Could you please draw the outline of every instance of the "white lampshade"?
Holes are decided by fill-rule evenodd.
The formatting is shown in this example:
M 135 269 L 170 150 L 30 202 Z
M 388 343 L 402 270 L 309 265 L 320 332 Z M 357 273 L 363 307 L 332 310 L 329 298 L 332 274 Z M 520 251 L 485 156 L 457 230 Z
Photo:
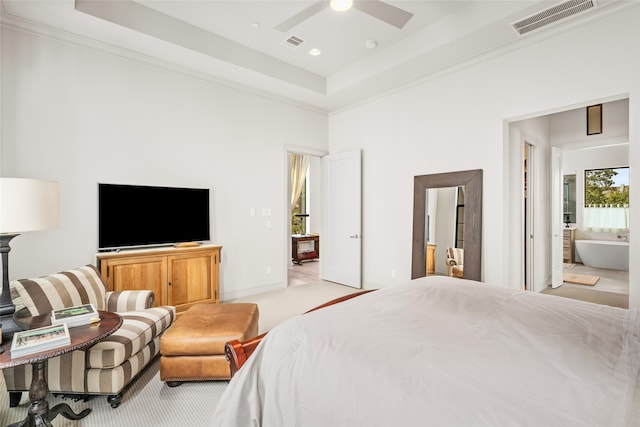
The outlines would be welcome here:
M 57 182 L 22 178 L 2 178 L 0 180 L 0 234 L 19 234 L 24 232 L 59 227 L 59 186 Z
M 330 8 L 336 11 L 341 12 L 349 10 L 353 5 L 353 0 L 330 0 Z

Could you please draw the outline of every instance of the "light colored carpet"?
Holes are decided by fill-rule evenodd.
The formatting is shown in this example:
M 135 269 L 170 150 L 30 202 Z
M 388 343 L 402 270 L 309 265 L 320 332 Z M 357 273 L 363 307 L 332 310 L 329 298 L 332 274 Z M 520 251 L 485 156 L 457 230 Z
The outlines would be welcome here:
M 95 396 L 86 402 L 76 402 L 71 399 L 49 395 L 48 400 L 50 409 L 58 403 L 68 403 L 76 413 L 86 408 L 92 408 L 92 412 L 82 420 L 72 421 L 60 416 L 56 417 L 53 423 L 55 427 L 112 426 L 130 425 L 135 426 L 165 426 L 208 425 L 213 411 L 228 382 L 224 381 L 215 381 L 186 383 L 178 387 L 171 388 L 161 381 L 159 375 L 159 359 L 156 359 L 126 391 L 121 406 L 113 410 L 106 400 L 106 396 Z M 23 393 L 20 405 L 15 408 L 9 408 L 8 397 L 2 376 L 0 374 L 0 425 L 5 425 L 22 420 L 26 417 L 29 404 L 28 393 Z
M 48 400 L 50 409 L 58 403 L 68 403 L 77 414 L 86 408 L 92 408 L 92 412 L 82 420 L 74 421 L 58 416 L 52 424 L 57 427 L 117 426 L 121 425 L 174 427 L 191 425 L 200 426 L 208 425 L 214 409 L 228 382 L 224 381 L 190 382 L 172 388 L 160 381 L 159 370 L 159 359 L 156 359 L 125 392 L 122 403 L 118 408 L 112 409 L 106 401 L 106 396 L 96 396 L 85 402 L 49 395 Z M 258 304 L 260 313 L 259 330 L 263 332 L 288 319 L 328 301 L 360 290 L 328 282 L 316 281 L 317 282 L 235 300 L 233 302 L 253 302 Z M 0 374 L 0 427 L 19 421 L 26 417 L 29 404 L 28 393 L 23 393 L 20 405 L 15 408 L 10 408 L 8 395 L 4 381 L 4 377 Z
M 361 290 L 346 286 L 320 280 L 318 280 L 313 283 L 305 284 L 243 298 L 239 298 L 229 302 L 252 302 L 257 304 L 260 313 L 259 320 L 259 333 L 266 332 L 283 321 L 295 316 L 303 313 L 315 307 L 333 299 L 356 292 Z
M 563 275 L 563 281 L 565 282 L 593 286 L 596 284 L 600 277 L 595 276 L 580 274 L 566 273 L 566 271 Z

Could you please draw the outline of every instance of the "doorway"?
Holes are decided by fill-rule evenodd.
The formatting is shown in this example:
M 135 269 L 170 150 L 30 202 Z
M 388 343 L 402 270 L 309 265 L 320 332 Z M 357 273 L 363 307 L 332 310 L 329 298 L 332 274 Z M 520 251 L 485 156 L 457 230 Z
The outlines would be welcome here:
M 602 297 L 625 297 L 625 304 L 616 306 L 628 307 L 629 283 L 628 241 L 629 231 L 629 164 L 628 143 L 624 140 L 614 140 L 599 144 L 562 150 L 563 212 L 563 287 L 572 288 L 574 292 L 589 293 L 600 292 Z
M 286 149 L 286 201 L 287 223 L 285 239 L 286 241 L 287 255 L 285 264 L 287 281 L 287 288 L 316 282 L 320 279 L 320 241 L 322 222 L 322 180 L 320 158 L 326 153 L 319 153 L 295 147 L 291 147 Z
M 297 284 L 311 283 L 310 281 L 327 281 L 358 288 L 362 287 L 361 280 L 361 178 L 361 149 L 356 149 L 334 154 L 321 153 L 292 147 L 285 147 L 285 196 L 291 196 L 291 154 L 300 153 L 309 155 L 309 165 L 307 189 L 308 216 L 304 217 L 309 224 L 304 235 L 310 235 L 315 242 L 311 244 L 316 253 L 313 257 L 320 274 L 307 274 L 303 277 L 298 276 Z M 285 197 L 286 201 L 284 211 L 290 213 L 286 216 L 285 255 L 285 273 L 288 281 L 290 273 L 294 276 L 308 265 L 304 262 L 300 265 L 293 263 L 292 206 L 290 197 Z
M 628 156 L 629 136 L 629 98 L 616 98 L 603 103 L 604 123 L 602 134 L 590 135 L 586 134 L 586 104 L 509 122 L 509 180 L 506 187 L 510 195 L 508 204 L 510 213 L 504 241 L 510 252 L 507 268 L 513 284 L 516 280 L 528 290 L 539 292 L 553 290 L 549 285 L 557 283 L 558 287 L 575 288 L 598 293 L 598 286 L 573 285 L 566 282 L 564 258 L 566 235 L 565 228 L 575 229 L 577 239 L 590 239 L 619 240 L 628 235 L 628 229 L 597 230 L 584 224 L 584 187 L 584 171 L 588 169 L 627 166 L 632 166 Z M 576 185 L 580 194 L 576 197 L 577 209 L 566 209 L 562 195 L 564 185 L 563 175 L 570 172 L 576 176 Z M 610 287 L 610 281 L 629 274 L 609 274 L 605 271 L 598 274 L 604 293 L 622 289 L 619 282 Z M 526 194 L 524 198 L 523 161 L 526 157 Z M 624 154 L 617 157 L 602 150 L 624 150 Z M 567 164 L 567 153 L 576 154 L 572 164 Z M 536 237 L 535 246 L 531 240 L 532 235 Z M 527 147 L 527 141 L 532 141 L 531 147 Z M 628 299 L 628 290 L 624 296 Z

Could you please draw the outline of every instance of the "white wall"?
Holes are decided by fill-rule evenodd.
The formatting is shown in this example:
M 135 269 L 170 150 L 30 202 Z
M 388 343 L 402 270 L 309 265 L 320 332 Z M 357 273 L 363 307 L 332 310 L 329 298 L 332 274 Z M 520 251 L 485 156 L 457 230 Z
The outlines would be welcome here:
M 223 246 L 221 289 L 223 299 L 285 286 L 287 257 L 285 236 L 287 221 L 285 179 L 287 172 L 284 153 L 286 144 L 323 152 L 327 150 L 327 115 L 285 104 L 165 69 L 9 28 L 2 27 L 2 116 L 1 175 L 56 180 L 60 182 L 61 224 L 59 229 L 25 234 L 13 240 L 9 272 L 12 279 L 40 275 L 94 262 L 97 245 L 97 182 L 155 185 L 209 187 L 212 195 L 212 242 Z M 271 208 L 271 218 L 260 216 L 262 208 Z M 255 208 L 258 216 L 250 217 L 250 208 Z M 266 220 L 271 220 L 272 228 L 266 229 Z M 268 265 L 273 273 L 266 274 Z
M 629 99 L 622 99 L 615 101 L 603 103 L 603 125 L 601 134 L 586 135 L 586 108 L 577 108 L 553 114 L 549 116 L 550 122 L 550 140 L 552 145 L 556 146 L 572 148 L 580 148 L 586 145 L 610 144 L 613 142 L 627 142 L 629 134 Z
M 635 7 L 600 18 L 595 22 L 549 37 L 530 35 L 537 42 L 475 63 L 470 63 L 436 79 L 429 79 L 368 103 L 330 116 L 330 152 L 337 152 L 355 148 L 363 149 L 363 228 L 363 278 L 367 287 L 387 286 L 410 279 L 413 175 L 483 168 L 483 279 L 487 282 L 517 288 L 521 285 L 509 267 L 522 261 L 509 244 L 513 216 L 508 195 L 510 159 L 508 122 L 569 109 L 608 97 L 624 94 L 630 96 L 630 115 L 637 118 L 640 112 L 632 101 L 639 96 L 640 19 L 639 8 Z M 630 164 L 640 164 L 638 126 L 633 122 L 630 127 Z M 631 270 L 630 305 L 640 305 L 640 278 L 637 271 Z M 640 175 L 631 173 L 631 198 L 640 199 Z M 631 257 L 640 255 L 640 243 L 631 237 Z M 640 210 L 632 212 L 632 222 L 639 222 Z M 397 270 L 397 278 L 391 278 L 391 269 Z
M 616 240 L 617 233 L 592 233 L 582 230 L 584 201 L 584 171 L 590 169 L 620 167 L 629 166 L 629 99 L 620 100 L 603 104 L 603 133 L 594 135 L 586 135 L 586 113 L 584 108 L 571 110 L 549 116 L 551 127 L 551 141 L 553 145 L 563 148 L 563 174 L 576 174 L 576 225 L 580 230 L 576 233 L 583 236 L 591 235 L 591 238 Z
M 2 30 L 2 70 L 1 175 L 54 179 L 61 181 L 62 223 L 60 229 L 26 234 L 13 240 L 11 258 L 11 278 L 37 275 L 93 261 L 97 243 L 96 182 L 207 186 L 213 189 L 213 241 L 223 245 L 222 290 L 224 297 L 282 286 L 285 262 L 286 205 L 284 145 L 306 146 L 312 150 L 337 152 L 355 148 L 363 148 L 363 277 L 366 287 L 387 286 L 410 279 L 413 175 L 483 168 L 483 280 L 511 287 L 520 287 L 510 267 L 521 260 L 508 244 L 517 213 L 511 211 L 509 172 L 511 155 L 508 123 L 591 104 L 610 97 L 630 97 L 629 150 L 632 200 L 640 198 L 640 165 L 640 109 L 635 101 L 640 95 L 640 8 L 635 6 L 551 37 L 553 31 L 526 36 L 519 47 L 473 61 L 357 107 L 326 116 L 180 74 L 8 28 Z M 640 306 L 640 271 L 632 265 L 630 305 Z M 272 230 L 266 230 L 264 217 L 248 217 L 251 208 L 272 208 Z M 640 257 L 640 242 L 631 231 L 630 258 Z M 640 223 L 640 210 L 632 210 L 631 223 Z M 267 265 L 272 265 L 272 275 L 264 274 Z

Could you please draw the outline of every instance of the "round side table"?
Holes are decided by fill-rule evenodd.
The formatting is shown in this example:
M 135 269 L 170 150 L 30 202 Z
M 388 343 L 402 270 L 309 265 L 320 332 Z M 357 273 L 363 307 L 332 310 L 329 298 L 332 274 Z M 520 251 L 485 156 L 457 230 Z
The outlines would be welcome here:
M 33 354 L 12 358 L 10 352 L 11 342 L 3 343 L 2 347 L 4 351 L 0 354 L 0 370 L 30 363 L 33 370 L 32 380 L 29 391 L 30 404 L 27 419 L 9 426 L 52 426 L 51 422 L 57 415 L 61 415 L 70 420 L 76 420 L 86 417 L 91 411 L 90 407 L 77 414 L 65 403 L 57 405 L 50 409 L 46 399 L 49 391 L 45 373 L 48 359 L 70 352 L 88 347 L 102 340 L 117 330 L 122 324 L 122 318 L 116 313 L 104 311 L 99 311 L 100 321 L 92 324 L 69 328 L 71 341 L 68 345 Z M 29 317 L 23 317 L 15 320 L 18 324 L 26 329 L 30 329 L 50 325 L 50 314 Z

